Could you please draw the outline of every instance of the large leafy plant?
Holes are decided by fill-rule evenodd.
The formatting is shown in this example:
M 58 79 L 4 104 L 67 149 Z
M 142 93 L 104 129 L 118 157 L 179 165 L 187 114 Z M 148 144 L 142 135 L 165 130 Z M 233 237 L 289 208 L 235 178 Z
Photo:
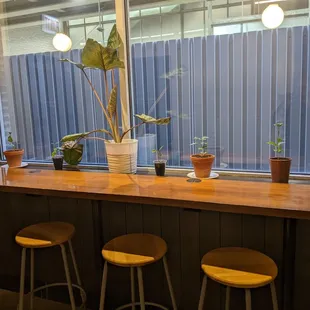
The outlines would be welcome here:
M 140 121 L 138 124 L 128 129 L 121 132 L 119 126 L 119 119 L 117 105 L 117 99 L 118 87 L 115 82 L 115 75 L 114 70 L 124 68 L 124 62 L 120 59 L 118 50 L 122 45 L 122 41 L 115 25 L 114 25 L 109 36 L 107 46 L 103 46 L 93 39 L 88 39 L 82 53 L 82 63 L 77 63 L 67 59 L 61 59 L 61 61 L 68 62 L 74 65 L 82 71 L 94 94 L 101 107 L 109 126 L 109 129 L 98 129 L 83 133 L 71 134 L 62 138 L 61 142 L 76 141 L 77 144 L 82 139 L 105 139 L 97 137 L 87 137 L 94 133 L 103 133 L 107 135 L 116 143 L 121 143 L 128 132 L 144 124 L 149 124 L 164 125 L 169 124 L 171 117 L 156 119 L 146 114 L 135 115 Z M 104 104 L 86 72 L 86 68 L 95 69 L 99 69 L 103 71 L 104 75 L 105 90 L 106 98 L 105 97 L 106 104 Z M 112 88 L 110 91 L 109 88 L 107 74 L 108 70 L 112 72 Z

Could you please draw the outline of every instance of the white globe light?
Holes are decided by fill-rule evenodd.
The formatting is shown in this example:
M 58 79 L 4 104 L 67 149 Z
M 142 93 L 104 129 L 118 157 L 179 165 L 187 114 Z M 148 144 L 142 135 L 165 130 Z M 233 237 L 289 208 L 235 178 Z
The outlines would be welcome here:
M 280 26 L 282 23 L 284 19 L 284 13 L 281 7 L 280 8 L 278 4 L 271 4 L 265 9 L 262 15 L 262 22 L 264 25 L 266 27 L 270 29 L 274 29 Z
M 72 47 L 72 42 L 70 38 L 66 35 L 62 33 L 58 33 L 54 36 L 53 41 L 53 45 L 55 48 L 56 49 L 60 51 L 65 52 L 69 51 Z

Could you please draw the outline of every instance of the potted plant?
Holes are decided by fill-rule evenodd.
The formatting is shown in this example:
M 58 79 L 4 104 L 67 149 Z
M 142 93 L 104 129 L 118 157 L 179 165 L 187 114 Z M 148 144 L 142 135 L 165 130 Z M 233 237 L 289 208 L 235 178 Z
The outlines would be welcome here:
M 22 149 L 17 148 L 17 143 L 13 140 L 11 131 L 10 133 L 9 131 L 8 140 L 7 138 L 10 147 L 11 148 L 3 152 L 6 158 L 8 166 L 11 167 L 20 167 L 22 164 L 22 160 L 24 152 L 24 150 Z
M 273 151 L 275 152 L 276 157 L 274 157 L 270 158 L 270 166 L 271 170 L 272 182 L 279 183 L 288 183 L 289 179 L 291 163 L 292 159 L 290 158 L 285 157 L 281 157 L 280 155 L 283 151 L 283 146 L 285 142 L 283 138 L 281 137 L 280 132 L 281 128 L 283 127 L 283 123 L 281 122 L 276 122 L 278 123 L 274 124 L 276 133 L 275 141 L 270 141 L 266 143 L 270 145 L 273 147 Z
M 66 163 L 67 163 L 71 166 L 76 166 L 81 162 L 83 155 L 83 153 L 84 145 L 79 143 L 79 140 L 75 140 L 73 141 L 69 141 L 63 142 L 59 150 L 63 153 L 63 157 Z
M 61 59 L 61 61 L 69 62 L 81 70 L 92 90 L 96 98 L 100 105 L 109 127 L 108 129 L 98 129 L 88 132 L 69 135 L 62 138 L 61 142 L 70 142 L 75 141 L 75 147 L 83 139 L 99 139 L 104 141 L 106 148 L 108 163 L 110 172 L 119 173 L 135 173 L 137 168 L 137 159 L 138 141 L 134 139 L 127 139 L 126 135 L 132 130 L 139 127 L 144 124 L 149 124 L 164 125 L 169 124 L 171 117 L 156 119 L 146 114 L 135 115 L 140 121 L 138 124 L 126 130 L 121 131 L 119 128 L 119 118 L 117 106 L 117 99 L 118 87 L 115 82 L 115 75 L 114 70 L 124 68 L 124 63 L 119 57 L 118 51 L 122 43 L 121 39 L 115 25 L 114 25 L 109 36 L 107 46 L 103 46 L 93 39 L 88 39 L 82 53 L 82 63 L 76 63 L 68 59 Z M 94 87 L 86 71 L 86 68 L 103 70 L 105 88 L 105 104 Z M 95 133 L 102 133 L 109 137 L 109 139 L 88 136 Z M 108 71 L 111 71 L 112 88 L 109 90 L 109 84 Z M 66 156 L 64 153 L 64 158 L 66 161 Z
M 162 159 L 163 155 L 162 150 L 164 146 L 162 146 L 157 150 L 158 149 L 153 149 L 152 152 L 156 154 L 156 160 L 154 160 L 154 164 L 157 177 L 158 176 L 165 176 L 166 160 Z
M 55 147 L 53 150 L 52 155 L 51 153 L 52 157 L 52 158 L 55 170 L 62 170 L 63 168 L 63 162 L 64 156 L 60 155 L 59 153 L 60 149 L 59 147 Z
M 197 146 L 199 153 L 197 153 L 190 156 L 191 160 L 194 167 L 195 175 L 198 178 L 209 178 L 210 176 L 211 171 L 215 156 L 211 154 L 208 154 L 207 150 L 208 148 L 208 137 L 204 136 L 200 138 L 195 136 L 194 140 L 194 144 L 193 142 L 192 145 Z

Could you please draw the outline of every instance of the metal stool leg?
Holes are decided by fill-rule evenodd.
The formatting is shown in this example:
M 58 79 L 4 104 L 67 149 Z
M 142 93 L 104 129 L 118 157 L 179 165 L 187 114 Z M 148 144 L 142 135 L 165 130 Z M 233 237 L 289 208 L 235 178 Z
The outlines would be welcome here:
M 275 284 L 273 281 L 270 285 L 271 290 L 272 302 L 273 306 L 273 310 L 278 310 L 278 306 L 277 297 Z
M 230 306 L 230 288 L 228 285 L 226 288 L 226 297 L 225 306 L 225 310 L 229 310 Z
M 132 310 L 135 310 L 135 284 L 134 271 L 134 267 L 132 267 L 130 268 L 131 274 L 131 298 L 132 306 Z
M 30 310 L 33 310 L 34 304 L 34 292 L 33 294 L 34 288 L 34 250 L 35 249 L 31 248 L 31 263 L 30 270 L 31 268 L 30 287 L 30 291 L 31 289 L 30 296 Z
M 60 245 L 61 249 L 64 266 L 68 288 L 70 298 L 71 306 L 72 310 L 76 310 L 75 301 L 73 293 L 72 283 L 71 281 L 70 272 L 69 270 L 67 258 L 65 246 L 62 244 Z
M 173 289 L 169 272 L 167 260 L 165 255 L 163 258 L 163 262 L 166 276 L 168 285 L 171 298 L 173 309 L 173 310 L 177 310 L 177 306 L 176 303 Z
M 68 242 L 71 256 L 74 268 L 77 281 L 78 284 L 81 288 L 82 286 L 82 284 L 78 269 L 74 252 L 72 245 L 72 243 L 70 239 Z M 85 297 L 81 290 L 80 292 L 83 305 L 84 304 L 86 303 L 86 295 Z
M 246 310 L 250 310 L 252 309 L 251 304 L 251 293 L 250 289 L 245 289 L 245 294 L 246 306 Z
M 105 296 L 107 282 L 108 264 L 106 260 L 105 262 L 103 272 L 102 282 L 101 289 L 100 305 L 99 310 L 104 310 Z
M 141 267 L 137 267 L 138 279 L 139 288 L 140 304 L 140 308 L 141 310 L 145 310 L 145 306 L 144 291 L 143 280 L 143 276 Z
M 26 248 L 23 248 L 22 251 L 21 262 L 21 266 L 20 283 L 19 301 L 19 305 L 18 308 L 19 310 L 23 310 L 24 295 L 24 291 L 25 275 L 26 256 Z
M 206 290 L 207 281 L 207 277 L 205 274 L 203 280 L 202 284 L 200 298 L 199 303 L 198 310 L 203 310 L 204 303 Z

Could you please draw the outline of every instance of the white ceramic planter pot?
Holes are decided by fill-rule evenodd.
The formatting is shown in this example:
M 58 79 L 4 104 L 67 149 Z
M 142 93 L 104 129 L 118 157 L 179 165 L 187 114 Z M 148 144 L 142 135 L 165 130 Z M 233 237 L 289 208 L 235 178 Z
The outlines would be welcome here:
M 127 174 L 131 174 L 136 173 L 137 169 L 137 162 L 138 144 L 138 140 L 132 139 L 126 139 L 121 143 L 116 143 L 110 139 L 109 142 L 105 142 L 107 157 L 108 161 L 109 171 L 112 173 Z

